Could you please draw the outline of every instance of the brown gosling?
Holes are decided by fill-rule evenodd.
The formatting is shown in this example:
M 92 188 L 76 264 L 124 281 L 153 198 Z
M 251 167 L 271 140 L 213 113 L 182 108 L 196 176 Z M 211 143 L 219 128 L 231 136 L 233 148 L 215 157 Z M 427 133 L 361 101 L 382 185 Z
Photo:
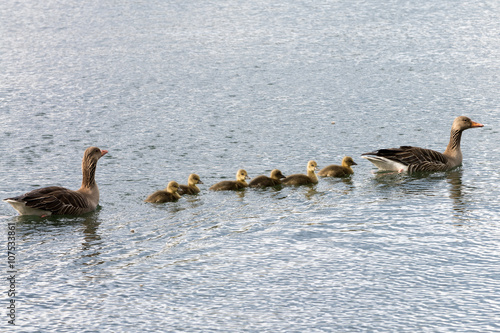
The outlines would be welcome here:
M 235 190 L 241 190 L 247 187 L 248 187 L 248 185 L 246 181 L 246 179 L 250 179 L 248 176 L 247 172 L 243 169 L 239 169 L 236 174 L 236 181 L 222 181 L 213 185 L 209 189 L 214 191 Z
M 286 177 L 281 173 L 281 171 L 277 169 L 273 169 L 271 172 L 270 177 L 263 175 L 258 176 L 252 179 L 249 184 L 249 187 L 263 188 L 264 187 L 272 187 L 276 186 L 281 185 L 281 179 Z
M 354 170 L 350 167 L 353 165 L 357 165 L 357 163 L 355 163 L 351 157 L 347 156 L 345 156 L 342 160 L 342 161 L 341 165 L 329 165 L 322 169 L 318 172 L 318 176 L 327 177 L 345 177 L 354 174 Z
M 198 194 L 201 190 L 195 185 L 199 184 L 203 184 L 198 174 L 190 174 L 189 178 L 188 179 L 188 185 L 179 185 L 179 188 L 178 193 L 181 195 L 186 195 L 184 194 L 193 195 Z
M 319 181 L 315 173 L 317 169 L 317 163 L 313 160 L 312 160 L 308 162 L 307 167 L 307 175 L 301 174 L 294 174 L 287 177 L 283 180 L 282 179 L 282 184 L 287 185 L 306 185 L 315 184 Z
M 180 197 L 178 193 L 179 185 L 178 183 L 174 181 L 170 181 L 165 189 L 157 191 L 152 194 L 148 196 L 145 202 L 154 203 L 158 203 L 173 202 L 177 201 Z

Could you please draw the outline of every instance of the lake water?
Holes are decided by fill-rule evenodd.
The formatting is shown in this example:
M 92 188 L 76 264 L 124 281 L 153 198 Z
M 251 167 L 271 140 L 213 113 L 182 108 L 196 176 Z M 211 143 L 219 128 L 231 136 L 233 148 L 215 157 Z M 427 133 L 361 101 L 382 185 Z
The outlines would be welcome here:
M 91 144 L 110 151 L 98 164 L 97 179 L 101 193 L 100 209 L 84 217 L 21 217 L 7 204 L 0 205 L 0 241 L 7 245 L 8 223 L 16 223 L 15 297 L 8 297 L 9 281 L 2 282 L 0 330 L 15 331 L 8 321 L 9 301 L 15 300 L 17 332 L 194 332 L 453 332 L 500 332 L 500 256 L 499 159 L 500 2 L 492 0 L 395 1 L 281 1 L 119 1 L 31 0 L 1 2 L 0 85 L 0 197 L 14 196 L 42 186 L 59 185 L 74 189 L 80 187 L 82 152 Z M 413 145 L 444 151 L 454 117 L 465 114 L 486 127 L 465 131 L 462 142 L 464 165 L 457 170 L 423 176 L 382 175 L 360 154 L 380 148 Z M 358 163 L 350 179 L 321 179 L 317 186 L 232 192 L 209 192 L 208 187 L 222 179 L 233 179 L 238 168 L 246 168 L 251 178 L 278 168 L 286 175 L 305 172 L 307 161 L 314 158 L 320 167 L 339 163 L 346 154 Z M 193 171 L 204 180 L 200 194 L 162 205 L 144 204 L 145 197 L 174 179 L 183 184 Z M 3 276 L 8 277 L 8 260 L 4 246 Z

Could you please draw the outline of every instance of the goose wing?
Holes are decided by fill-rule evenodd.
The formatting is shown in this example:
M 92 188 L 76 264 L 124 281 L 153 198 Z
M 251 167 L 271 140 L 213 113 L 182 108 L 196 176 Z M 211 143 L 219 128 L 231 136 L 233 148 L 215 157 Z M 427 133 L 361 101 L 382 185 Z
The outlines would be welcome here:
M 408 167 L 408 172 L 418 172 L 435 171 L 448 170 L 448 164 L 447 166 L 448 158 L 443 154 L 433 150 L 410 146 L 402 146 L 398 148 L 381 149 L 373 152 L 362 154 L 365 155 L 372 155 L 390 160 L 394 162 L 399 163 Z
M 88 202 L 82 194 L 62 187 L 53 186 L 34 190 L 20 196 L 6 199 L 25 203 L 26 206 L 31 208 L 38 209 L 45 211 L 49 211 L 53 214 L 60 215 L 76 215 L 84 213 L 94 209 L 96 207 L 90 207 Z

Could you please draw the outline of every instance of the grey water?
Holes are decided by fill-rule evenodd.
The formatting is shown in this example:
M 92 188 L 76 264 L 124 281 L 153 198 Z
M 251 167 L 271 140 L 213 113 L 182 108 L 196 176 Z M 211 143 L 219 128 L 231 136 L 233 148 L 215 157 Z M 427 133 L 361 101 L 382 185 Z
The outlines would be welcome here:
M 4 198 L 54 184 L 77 190 L 81 181 L 81 158 L 88 145 L 110 150 L 99 162 L 96 176 L 101 194 L 100 207 L 93 213 L 78 217 L 20 217 L 7 203 L 0 204 L 0 240 L 4 249 L 1 261 L 0 327 L 1 331 L 44 332 L 481 332 L 500 331 L 500 263 L 499 154 L 500 2 L 492 0 L 394 1 L 367 0 L 237 1 L 124 0 L 120 1 L 30 0 L 0 2 L 0 197 Z M 413 145 L 444 151 L 454 117 L 464 114 L 485 127 L 465 131 L 462 140 L 463 166 L 450 172 L 425 175 L 381 174 L 360 154 L 380 148 Z M 238 168 L 246 169 L 251 178 L 278 168 L 286 175 L 305 172 L 307 160 L 315 159 L 320 167 L 339 163 L 344 155 L 353 156 L 355 175 L 346 179 L 322 179 L 314 186 L 212 193 L 208 187 L 221 180 L 233 179 Z M 201 194 L 158 206 L 144 203 L 145 197 L 173 180 L 184 183 L 193 171 L 202 178 Z M 16 296 L 8 297 L 7 224 L 15 223 Z M 9 300 L 16 300 L 15 327 L 8 323 Z

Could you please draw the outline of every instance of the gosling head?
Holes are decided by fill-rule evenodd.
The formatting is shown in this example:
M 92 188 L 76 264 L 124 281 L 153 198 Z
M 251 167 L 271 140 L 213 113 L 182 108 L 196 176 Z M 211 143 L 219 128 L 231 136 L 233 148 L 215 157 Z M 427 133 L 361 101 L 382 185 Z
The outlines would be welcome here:
M 167 186 L 167 187 L 166 191 L 173 194 L 177 193 L 177 192 L 179 188 L 179 184 L 175 181 L 170 181 Z
M 345 156 L 342 161 L 342 165 L 347 166 L 357 165 L 357 163 L 355 163 L 352 158 L 352 157 L 349 156 Z
M 188 179 L 188 185 L 192 186 L 198 184 L 203 184 L 203 183 L 200 178 L 199 175 L 195 174 L 190 174 L 189 178 Z
M 273 179 L 278 180 L 284 178 L 286 178 L 282 173 L 281 171 L 277 169 L 273 169 L 271 172 L 270 178 Z
M 307 171 L 309 172 L 313 172 L 317 170 L 318 168 L 316 161 L 312 160 L 308 162 L 307 167 Z
M 240 182 L 245 182 L 246 179 L 251 179 L 248 176 L 247 172 L 243 169 L 239 169 L 236 174 L 236 180 Z

